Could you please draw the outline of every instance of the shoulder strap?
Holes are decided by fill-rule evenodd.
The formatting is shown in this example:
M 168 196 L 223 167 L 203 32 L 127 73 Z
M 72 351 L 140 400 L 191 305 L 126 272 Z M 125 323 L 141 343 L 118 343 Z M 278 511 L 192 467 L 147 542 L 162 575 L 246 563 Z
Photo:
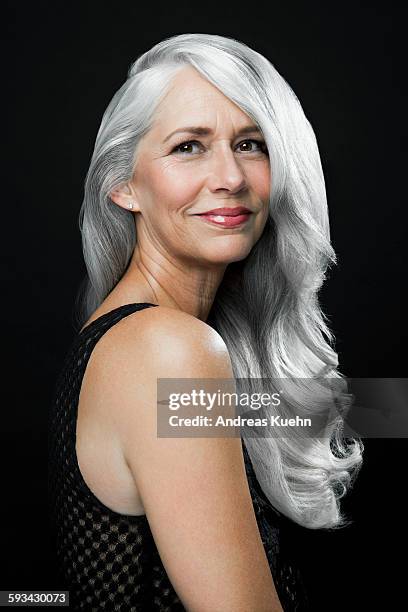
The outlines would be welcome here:
M 139 310 L 149 307 L 158 306 L 157 304 L 145 303 L 131 303 L 116 308 L 95 319 L 79 332 L 74 338 L 64 358 L 56 384 L 55 389 L 57 390 L 60 385 L 64 384 L 67 374 L 72 379 L 82 376 L 91 353 L 96 344 L 106 331 L 112 327 L 123 318 Z
M 120 320 L 130 314 L 148 307 L 159 306 L 156 304 L 142 302 L 140 303 L 130 303 L 116 308 L 100 316 L 89 324 L 79 332 L 78 337 L 88 333 L 90 331 L 94 332 L 94 329 L 102 329 L 105 331 L 111 327 Z

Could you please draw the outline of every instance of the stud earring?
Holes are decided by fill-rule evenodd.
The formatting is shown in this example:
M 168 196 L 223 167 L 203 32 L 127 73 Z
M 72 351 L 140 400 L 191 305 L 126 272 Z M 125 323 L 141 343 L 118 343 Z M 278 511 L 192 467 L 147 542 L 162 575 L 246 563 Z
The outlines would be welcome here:
M 129 209 L 133 209 L 133 202 L 129 202 L 128 205 L 128 207 Z

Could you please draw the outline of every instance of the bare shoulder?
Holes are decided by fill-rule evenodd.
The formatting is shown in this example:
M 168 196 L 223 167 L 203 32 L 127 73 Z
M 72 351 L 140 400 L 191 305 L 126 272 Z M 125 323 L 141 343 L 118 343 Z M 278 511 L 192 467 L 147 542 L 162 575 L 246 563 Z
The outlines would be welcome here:
M 150 337 L 154 336 L 156 340 L 162 334 L 168 334 L 173 337 L 184 338 L 188 339 L 192 342 L 196 341 L 201 342 L 205 340 L 214 342 L 215 348 L 225 345 L 220 335 L 209 325 L 205 322 L 185 312 L 171 308 L 162 306 L 148 308 L 133 314 L 124 319 L 124 327 L 127 327 L 127 331 L 135 330 Z
M 152 365 L 153 370 L 160 368 L 161 363 L 167 370 L 167 374 L 171 376 L 172 365 L 188 363 L 194 356 L 194 362 L 198 360 L 208 364 L 208 369 L 213 371 L 222 366 L 222 375 L 226 377 L 232 376 L 231 362 L 227 348 L 223 339 L 218 332 L 205 322 L 185 312 L 162 306 L 157 306 L 143 309 L 125 317 L 109 330 L 100 340 L 97 347 L 101 362 L 107 359 L 112 367 L 114 362 L 123 362 L 124 358 L 128 363 L 138 364 L 145 369 Z M 202 376 L 208 375 L 205 371 L 201 371 Z

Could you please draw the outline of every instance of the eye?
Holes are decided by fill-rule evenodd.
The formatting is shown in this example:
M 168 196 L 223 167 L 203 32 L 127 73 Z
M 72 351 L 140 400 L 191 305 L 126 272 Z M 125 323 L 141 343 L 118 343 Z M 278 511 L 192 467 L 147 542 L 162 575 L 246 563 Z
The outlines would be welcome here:
M 266 144 L 263 140 L 252 139 L 248 139 L 238 143 L 237 147 L 240 147 L 249 143 L 255 143 L 259 149 L 254 148 L 252 144 L 250 148 L 241 152 L 245 153 L 249 153 L 260 152 L 268 156 L 268 150 Z M 177 145 L 172 149 L 171 153 L 180 153 L 183 155 L 188 155 L 195 153 L 191 149 L 195 145 L 201 146 L 201 143 L 193 140 L 194 141 L 186 141 L 181 143 Z M 190 151 L 186 149 L 190 148 Z
M 192 147 L 194 145 L 199 145 L 201 144 L 197 141 L 187 141 L 181 143 L 173 148 L 171 152 L 178 152 L 184 154 L 188 153 L 189 155 L 190 151 L 184 150 L 188 147 Z
M 241 147 L 242 145 L 246 145 L 249 143 L 255 143 L 258 147 L 258 151 L 259 151 L 267 155 L 268 155 L 268 152 L 265 141 L 254 139 L 248 139 L 244 141 L 242 141 L 236 146 Z M 242 151 L 244 152 L 251 153 L 256 152 L 251 145 L 251 149 L 250 150 Z

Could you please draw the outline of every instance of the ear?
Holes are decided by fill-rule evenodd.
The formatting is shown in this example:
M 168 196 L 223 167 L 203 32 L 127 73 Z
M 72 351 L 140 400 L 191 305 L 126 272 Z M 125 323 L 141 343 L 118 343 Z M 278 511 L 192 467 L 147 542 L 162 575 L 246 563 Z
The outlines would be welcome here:
M 110 199 L 115 203 L 121 207 L 127 210 L 131 210 L 134 212 L 138 212 L 140 211 L 137 200 L 134 190 L 128 183 L 124 183 L 115 189 L 110 193 Z

